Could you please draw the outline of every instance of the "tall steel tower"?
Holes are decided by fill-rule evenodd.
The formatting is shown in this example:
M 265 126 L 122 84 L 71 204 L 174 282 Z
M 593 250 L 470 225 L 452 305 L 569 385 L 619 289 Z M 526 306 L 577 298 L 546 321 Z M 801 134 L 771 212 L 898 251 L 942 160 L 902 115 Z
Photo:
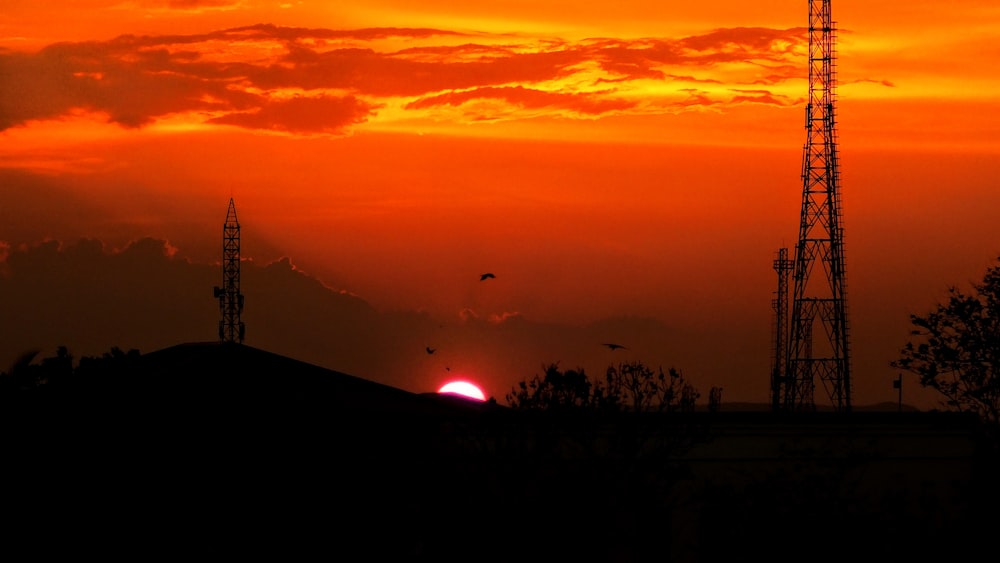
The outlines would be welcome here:
M 222 342 L 231 342 L 242 343 L 245 335 L 245 326 L 241 319 L 244 303 L 244 297 L 240 291 L 240 228 L 233 199 L 231 197 L 226 220 L 223 227 L 223 287 L 214 287 L 214 294 L 220 304 L 221 319 L 219 323 L 219 337 Z
M 807 137 L 804 147 L 802 171 L 803 191 L 799 235 L 794 259 L 793 276 L 794 284 L 789 331 L 788 357 L 784 382 L 784 408 L 788 410 L 815 410 L 814 389 L 816 380 L 822 381 L 835 411 L 851 411 L 851 385 L 843 233 L 840 196 L 835 113 L 835 27 L 831 17 L 831 0 L 809 0 L 809 20 L 808 71 L 809 91 L 805 123 Z M 817 263 L 822 269 L 816 272 Z

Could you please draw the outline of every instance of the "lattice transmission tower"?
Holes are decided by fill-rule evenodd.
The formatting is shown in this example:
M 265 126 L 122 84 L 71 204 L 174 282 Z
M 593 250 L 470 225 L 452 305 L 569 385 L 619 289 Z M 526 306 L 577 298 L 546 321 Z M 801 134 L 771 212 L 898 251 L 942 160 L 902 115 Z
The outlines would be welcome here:
M 788 248 L 780 248 L 773 263 L 773 267 L 777 274 L 777 286 L 776 297 L 772 301 L 772 308 L 774 312 L 772 337 L 771 400 L 773 410 L 780 410 L 783 405 L 782 393 L 783 389 L 782 384 L 785 379 L 785 374 L 787 358 L 788 332 L 788 285 L 789 275 L 795 265 L 788 255 Z
M 242 343 L 245 335 L 245 326 L 241 319 L 244 303 L 244 297 L 240 289 L 240 228 L 233 199 L 231 197 L 226 220 L 223 227 L 223 285 L 214 287 L 214 295 L 219 300 L 221 316 L 219 323 L 219 337 L 222 342 L 229 342 Z
M 851 387 L 844 249 L 835 110 L 835 25 L 831 16 L 831 0 L 810 0 L 808 34 L 808 98 L 805 123 L 807 133 L 803 156 L 802 171 L 803 190 L 799 234 L 793 261 L 793 288 L 789 326 L 789 339 L 785 371 L 782 381 L 782 407 L 787 410 L 815 410 L 814 392 L 817 379 L 823 384 L 833 408 L 838 411 L 851 411 Z

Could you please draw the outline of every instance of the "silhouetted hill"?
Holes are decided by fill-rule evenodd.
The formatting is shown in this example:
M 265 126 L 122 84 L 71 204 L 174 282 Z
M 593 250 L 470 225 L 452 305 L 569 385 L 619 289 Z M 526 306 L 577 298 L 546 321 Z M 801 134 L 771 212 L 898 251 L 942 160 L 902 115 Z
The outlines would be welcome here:
M 429 394 L 418 394 L 337 371 L 328 369 L 242 344 L 211 342 L 181 344 L 145 354 L 141 358 L 140 368 L 142 381 L 140 387 L 149 399 L 159 401 L 165 396 L 178 403 L 208 404 L 221 410 L 240 410 L 257 409 L 262 413 L 270 409 L 313 409 L 333 414 L 433 415 L 461 412 L 483 405 L 469 401 L 452 401 Z
M 445 414 L 494 407 L 486 403 L 458 400 L 431 393 L 419 394 L 301 361 L 243 344 L 215 342 L 196 342 L 180 344 L 140 355 L 132 354 L 92 361 L 82 360 L 74 375 L 61 375 L 57 382 L 49 372 L 42 376 L 51 379 L 31 391 L 4 396 L 10 408 L 17 409 L 20 402 L 31 408 L 58 408 L 51 416 L 75 412 L 75 417 L 125 410 L 139 413 L 156 411 L 160 415 L 172 412 L 239 413 L 249 420 L 283 410 L 346 415 L 373 414 L 404 416 Z
M 494 404 L 432 394 L 417 394 L 245 345 L 212 341 L 180 344 L 133 357 L 128 355 L 83 371 L 70 380 L 2 397 L 4 427 L 16 438 L 7 443 L 13 449 L 24 447 L 23 454 L 58 465 L 74 455 L 98 455 L 105 460 L 118 460 L 123 457 L 150 455 L 212 466 L 229 466 L 260 455 L 294 464 L 306 458 L 344 455 L 363 463 L 388 456 L 413 455 L 441 436 L 440 425 L 500 407 Z

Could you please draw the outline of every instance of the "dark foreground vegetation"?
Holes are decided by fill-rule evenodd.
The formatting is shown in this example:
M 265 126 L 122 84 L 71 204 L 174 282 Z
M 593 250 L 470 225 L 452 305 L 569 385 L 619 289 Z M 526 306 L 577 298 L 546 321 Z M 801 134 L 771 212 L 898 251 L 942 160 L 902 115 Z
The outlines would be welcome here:
M 244 346 L 211 343 L 183 345 L 147 354 L 113 350 L 101 357 L 75 360 L 63 349 L 50 359 L 33 357 L 3 374 L 3 475 L 7 549 L 30 548 L 34 558 L 61 553 L 106 557 L 179 557 L 450 561 L 586 560 L 591 561 L 726 561 L 765 557 L 768 561 L 921 560 L 961 560 L 992 551 L 1000 473 L 981 419 L 961 413 L 731 413 L 686 408 L 695 393 L 676 372 L 617 365 L 599 385 L 580 372 L 551 366 L 513 391 L 509 406 L 445 396 L 413 394 Z

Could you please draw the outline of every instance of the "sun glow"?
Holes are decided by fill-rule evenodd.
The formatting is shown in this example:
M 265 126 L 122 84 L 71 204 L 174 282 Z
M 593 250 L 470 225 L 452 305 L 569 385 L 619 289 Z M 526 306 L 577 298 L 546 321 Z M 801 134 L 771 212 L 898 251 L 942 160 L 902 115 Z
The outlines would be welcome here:
M 465 397 L 485 402 L 486 398 L 482 390 L 476 385 L 467 381 L 460 381 L 456 380 L 447 383 L 439 388 L 438 393 L 459 395 Z

